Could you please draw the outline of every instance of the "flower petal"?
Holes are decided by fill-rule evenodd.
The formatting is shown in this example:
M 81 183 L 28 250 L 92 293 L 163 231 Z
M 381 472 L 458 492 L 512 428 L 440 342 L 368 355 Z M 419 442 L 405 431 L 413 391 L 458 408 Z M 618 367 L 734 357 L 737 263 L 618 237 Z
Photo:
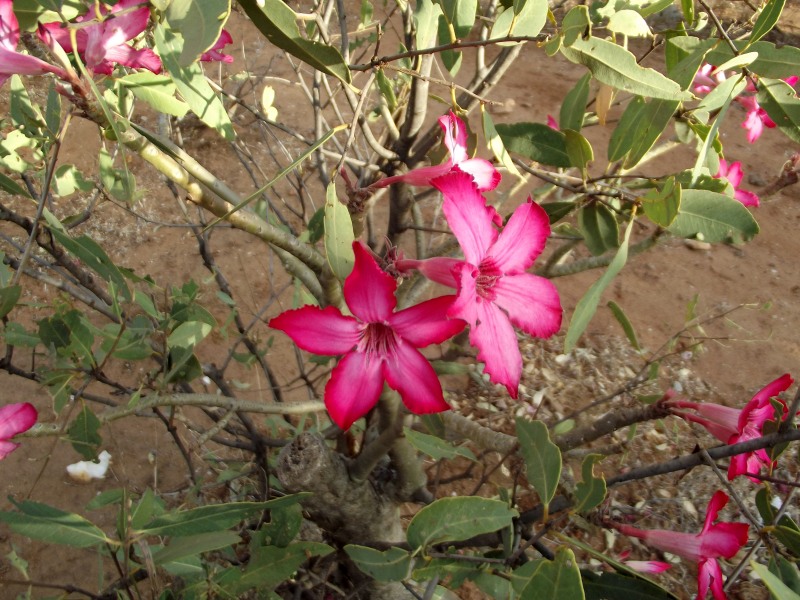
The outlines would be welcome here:
M 525 271 L 541 253 L 544 248 L 550 232 L 549 219 L 545 211 L 529 197 L 527 202 L 517 207 L 500 234 L 495 243 L 488 252 L 496 267 L 505 273 L 512 273 Z
M 448 317 L 462 319 L 470 325 L 474 327 L 477 323 L 477 294 L 476 279 L 479 273 L 479 269 L 468 263 L 462 261 L 461 265 L 454 270 L 454 274 L 458 282 L 458 290 L 456 298 L 448 311 Z
M 420 260 L 410 259 L 400 259 L 395 262 L 396 269 L 401 273 L 405 273 L 411 270 L 417 270 L 430 280 L 452 288 L 457 288 L 458 284 L 453 271 L 465 261 L 458 259 L 443 257 L 432 257 L 434 258 Z
M 18 21 L 13 10 L 13 0 L 0 0 L 0 48 L 3 48 L 11 52 L 15 52 L 19 39 L 19 30 Z
M 121 44 L 106 49 L 103 63 L 114 63 L 133 68 L 144 68 L 156 74 L 160 73 L 162 69 L 162 64 L 159 57 L 149 48 L 137 50 L 126 44 Z M 101 71 L 95 67 L 95 72 L 105 72 Z
M 735 191 L 734 198 L 740 202 L 746 207 L 760 207 L 760 200 L 758 195 L 753 192 L 745 190 L 739 189 Z
M 723 579 L 721 569 L 718 563 L 715 559 L 704 559 L 698 562 L 698 600 L 705 600 L 710 588 L 715 600 L 725 600 L 727 597 L 723 590 Z
M 395 293 L 397 285 L 394 279 L 380 268 L 369 250 L 363 243 L 357 241 L 352 244 L 355 256 L 355 263 L 351 274 L 346 278 L 343 288 L 344 297 L 351 312 L 357 317 L 366 323 L 375 322 L 386 322 L 392 314 L 396 305 Z
M 332 419 L 341 429 L 346 430 L 358 419 L 366 414 L 377 402 L 383 387 L 384 378 L 383 371 L 383 359 L 360 352 L 351 352 L 343 357 L 332 371 L 330 379 L 325 387 L 325 404 Z
M 469 158 L 458 163 L 458 168 L 471 175 L 479 191 L 490 191 L 495 189 L 499 184 L 502 177 L 500 173 L 489 160 L 479 158 Z
M 787 390 L 794 382 L 790 374 L 786 373 L 768 384 L 758 392 L 754 396 L 748 405 L 755 402 L 757 405 L 766 404 L 770 398 L 774 397 Z
M 0 74 L 7 76 L 14 74 L 25 75 L 40 75 L 51 72 L 54 73 L 63 73 L 59 68 L 33 56 L 22 54 L 15 52 L 0 48 Z
M 660 561 L 645 561 L 627 560 L 623 562 L 628 567 L 638 572 L 650 574 L 657 574 L 670 569 L 672 565 L 668 563 Z
M 499 278 L 492 289 L 495 294 L 494 302 L 506 311 L 512 323 L 530 335 L 544 338 L 552 336 L 560 329 L 563 312 L 556 286 L 549 280 L 529 273 L 521 273 L 513 275 L 507 275 Z
M 21 445 L 20 444 L 8 441 L 4 441 L 0 440 L 0 460 L 4 459 L 7 456 L 17 448 Z
M 711 558 L 722 557 L 729 559 L 736 555 L 743 546 L 747 543 L 748 537 L 749 525 L 745 523 L 720 522 L 712 525 L 710 529 L 700 534 L 702 539 L 701 548 L 701 552 L 702 556 Z
M 428 361 L 420 352 L 401 339 L 397 343 L 393 355 L 384 364 L 384 374 L 389 386 L 398 391 L 406 407 L 414 414 L 427 414 L 451 409 L 444 400 L 441 385 L 434 370 Z
M 351 351 L 359 341 L 363 327 L 354 318 L 342 315 L 338 309 L 330 306 L 323 309 L 313 306 L 305 306 L 298 309 L 286 311 L 271 320 L 269 326 L 284 332 L 302 349 L 315 354 L 330 355 L 339 355 Z
M 467 148 L 467 130 L 462 120 L 451 110 L 447 115 L 444 115 L 438 119 L 439 124 L 443 131 L 444 135 L 444 144 L 450 152 L 452 164 L 458 164 L 468 159 Z
M 704 523 L 704 526 L 701 532 L 701 535 L 710 529 L 717 518 L 719 511 L 727 505 L 729 498 L 722 490 L 717 490 L 709 502 Z
M 140 34 L 146 29 L 150 16 L 149 4 L 140 0 L 119 0 L 108 13 L 114 15 L 112 19 L 106 19 L 103 23 L 105 30 L 104 38 L 115 45 L 132 39 Z
M 447 161 L 439 165 L 426 166 L 411 170 L 404 174 L 383 178 L 372 184 L 370 188 L 383 188 L 396 183 L 403 183 L 417 187 L 430 186 L 432 179 L 448 174 L 452 170 L 453 164 L 450 158 Z
M 38 413 L 32 404 L 26 402 L 8 404 L 0 408 L 0 440 L 6 441 L 18 434 L 26 431 L 32 427 L 37 421 Z
M 495 304 L 478 297 L 476 305 L 477 325 L 470 327 L 470 342 L 479 349 L 477 358 L 485 364 L 484 371 L 488 373 L 492 382 L 504 385 L 512 398 L 517 398 L 519 382 L 522 368 L 522 361 L 515 332 L 506 314 L 499 309 Z
M 477 266 L 486 255 L 490 247 L 494 244 L 498 234 L 493 224 L 495 210 L 487 206 L 483 197 L 478 190 L 470 175 L 455 168 L 451 173 L 433 180 L 431 184 L 442 192 L 444 196 L 443 210 L 448 223 L 463 251 L 467 262 Z
M 388 322 L 398 335 L 417 348 L 444 342 L 462 330 L 466 324 L 462 319 L 448 319 L 447 314 L 457 296 L 449 295 L 435 298 L 394 313 L 390 318 Z

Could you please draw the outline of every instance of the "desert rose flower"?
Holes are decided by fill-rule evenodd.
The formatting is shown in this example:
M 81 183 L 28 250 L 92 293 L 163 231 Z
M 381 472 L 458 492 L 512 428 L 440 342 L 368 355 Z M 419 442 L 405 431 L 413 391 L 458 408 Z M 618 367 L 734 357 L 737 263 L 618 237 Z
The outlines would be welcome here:
M 233 63 L 233 56 L 221 52 L 221 49 L 228 45 L 233 43 L 233 39 L 231 35 L 227 30 L 223 29 L 215 44 L 206 52 L 202 54 L 199 60 L 205 62 L 220 61 L 218 62 Z
M 479 158 L 469 158 L 467 151 L 467 131 L 463 121 L 451 111 L 446 115 L 440 117 L 438 121 L 444 133 L 444 144 L 450 152 L 450 157 L 442 164 L 414 169 L 405 174 L 384 178 L 372 184 L 370 188 L 381 188 L 400 182 L 415 186 L 431 186 L 431 180 L 448 173 L 456 166 L 462 171 L 469 174 L 474 180 L 480 191 L 487 191 L 495 189 L 499 183 L 501 176 L 495 167 L 487 160 Z
M 776 419 L 776 411 L 771 401 L 773 397 L 777 401 L 780 413 L 777 418 L 782 420 L 788 411 L 785 402 L 776 396 L 786 390 L 793 384 L 793 380 L 789 374 L 785 374 L 763 387 L 741 410 L 711 403 L 697 403 L 682 399 L 668 400 L 664 403 L 673 414 L 686 420 L 700 424 L 719 440 L 727 444 L 734 444 L 762 437 L 765 423 Z M 732 457 L 727 476 L 731 480 L 740 475 L 758 474 L 763 466 L 771 466 L 773 462 L 765 449 L 760 449 L 752 452 L 739 454 Z M 760 482 L 757 478 L 749 477 L 753 482 Z M 688 409 L 694 412 L 688 412 L 681 409 Z
M 424 261 L 398 261 L 399 270 L 415 268 L 434 281 L 457 288 L 457 298 L 448 312 L 450 317 L 462 319 L 470 325 L 470 342 L 478 348 L 478 359 L 483 362 L 492 382 L 503 384 L 513 398 L 517 398 L 522 366 L 514 325 L 533 336 L 548 337 L 557 332 L 561 325 L 562 309 L 557 289 L 549 280 L 526 272 L 543 249 L 550 232 L 549 221 L 545 211 L 530 199 L 516 209 L 501 232 L 495 226 L 495 210 L 486 204 L 471 176 L 455 168 L 452 173 L 432 180 L 432 185 L 441 191 L 444 197 L 443 210 L 448 223 L 463 251 L 465 259 L 436 258 Z
M 326 355 L 343 355 L 334 369 L 325 389 L 325 404 L 333 420 L 343 429 L 347 429 L 377 403 L 385 382 L 399 393 L 406 407 L 416 415 L 448 410 L 438 378 L 429 362 L 416 348 L 443 342 L 462 330 L 465 325 L 463 321 L 446 317 L 455 296 L 442 296 L 396 312 L 396 281 L 380 268 L 366 247 L 361 242 L 354 242 L 355 264 L 343 287 L 344 297 L 353 316 L 346 316 L 334 307 L 321 308 L 308 306 L 285 312 L 271 320 L 269 325 L 286 333 L 301 348 L 312 353 Z
M 21 444 L 9 441 L 16 435 L 22 433 L 30 429 L 36 422 L 38 414 L 35 408 L 29 403 L 11 403 L 0 408 L 0 459 L 4 458 Z
M 38 58 L 17 52 L 16 49 L 20 35 L 18 21 L 14 12 L 12 0 L 0 0 L 0 86 L 13 74 L 26 75 L 41 75 L 47 73 L 54 73 L 65 78 L 63 70 Z
M 698 600 L 704 600 L 710 590 L 715 600 L 723 600 L 727 597 L 723 589 L 723 576 L 717 558 L 731 559 L 747 543 L 749 526 L 745 523 L 715 522 L 719 512 L 728 503 L 728 497 L 723 491 L 716 491 L 709 504 L 703 528 L 699 534 L 684 533 L 658 529 L 644 530 L 624 524 L 613 523 L 613 527 L 625 535 L 638 538 L 655 548 L 677 555 L 697 563 L 698 567 Z
M 70 51 L 77 51 L 83 58 L 87 67 L 94 72 L 108 75 L 112 74 L 114 63 L 133 68 L 144 68 L 158 74 L 162 67 L 159 57 L 149 48 L 138 50 L 126 43 L 142 33 L 147 26 L 150 16 L 149 4 L 142 0 L 121 0 L 110 8 L 100 3 L 99 14 L 93 10 L 76 19 L 74 23 L 87 24 L 77 28 L 75 32 L 77 48 L 73 48 L 69 26 L 61 23 L 50 23 L 43 26 L 62 47 Z
M 738 188 L 744 175 L 740 161 L 729 163 L 724 159 L 720 159 L 719 169 L 714 178 L 723 179 L 729 182 L 734 190 L 734 198 L 742 203 L 745 207 L 757 207 L 760 205 L 759 196 L 752 192 Z

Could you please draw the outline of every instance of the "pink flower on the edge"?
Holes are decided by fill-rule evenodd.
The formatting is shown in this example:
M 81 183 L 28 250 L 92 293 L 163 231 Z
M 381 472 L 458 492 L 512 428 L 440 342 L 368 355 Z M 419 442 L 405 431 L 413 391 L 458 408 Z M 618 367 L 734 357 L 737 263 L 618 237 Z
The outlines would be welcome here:
M 29 403 L 13 403 L 3 406 L 0 410 L 0 460 L 3 459 L 20 445 L 19 443 L 11 442 L 11 438 L 30 429 L 36 422 L 38 414 L 35 408 Z
M 376 404 L 385 382 L 399 393 L 406 407 L 416 415 L 448 410 L 438 378 L 429 362 L 416 348 L 443 342 L 459 332 L 466 324 L 460 320 L 447 318 L 447 312 L 454 300 L 454 296 L 442 296 L 396 312 L 396 281 L 379 267 L 367 248 L 361 242 L 354 242 L 355 264 L 352 272 L 345 280 L 343 291 L 346 302 L 354 316 L 346 316 L 334 307 L 321 308 L 310 306 L 284 312 L 270 321 L 270 327 L 284 331 L 302 349 L 319 355 L 344 355 L 333 370 L 325 389 L 325 404 L 332 418 L 342 429 L 347 429 Z
M 548 114 L 547 117 L 547 126 L 554 130 L 559 131 L 560 131 L 560 127 L 558 122 L 553 116 Z
M 18 21 L 14 12 L 12 0 L 0 0 L 0 86 L 13 74 L 26 75 L 41 75 L 47 73 L 54 73 L 65 78 L 63 70 L 36 57 L 20 53 L 16 51 L 20 35 Z
M 613 527 L 625 535 L 641 539 L 651 546 L 688 559 L 698 564 L 698 599 L 704 600 L 710 590 L 715 600 L 723 600 L 727 597 L 723 589 L 723 576 L 717 558 L 731 559 L 747 542 L 749 525 L 745 523 L 715 522 L 719 512 L 728 503 L 728 497 L 723 491 L 716 491 L 709 504 L 703 529 L 698 535 L 659 529 L 644 530 L 623 524 L 613 524 Z
M 444 133 L 444 144 L 450 152 L 450 157 L 442 164 L 418 168 L 401 175 L 397 175 L 379 180 L 369 187 L 376 188 L 381 188 L 400 182 L 415 186 L 431 186 L 431 180 L 448 173 L 456 166 L 462 171 L 470 174 L 481 192 L 495 189 L 499 183 L 501 176 L 492 163 L 487 160 L 479 158 L 469 158 L 467 151 L 467 131 L 463 121 L 451 111 L 446 115 L 441 116 L 438 121 Z
M 739 189 L 739 186 L 743 177 L 743 171 L 741 166 L 741 162 L 737 161 L 728 164 L 725 159 L 719 159 L 719 171 L 714 176 L 714 178 L 723 179 L 729 182 L 734 190 L 734 198 L 742 203 L 745 207 L 758 207 L 760 203 L 758 195 L 750 191 Z
M 202 54 L 199 60 L 203 62 L 207 62 L 218 61 L 228 63 L 233 63 L 233 56 L 221 52 L 221 49 L 228 45 L 233 43 L 233 39 L 230 33 L 226 29 L 222 29 L 221 33 L 214 45 L 206 52 Z
M 548 337 L 560 330 L 562 309 L 557 289 L 549 280 L 526 272 L 543 249 L 550 232 L 549 221 L 545 211 L 531 199 L 518 207 L 500 233 L 494 226 L 496 211 L 487 205 L 470 176 L 456 169 L 451 173 L 430 182 L 444 195 L 443 210 L 447 221 L 462 249 L 466 259 L 436 258 L 425 260 L 401 260 L 394 264 L 400 270 L 417 269 L 430 279 L 457 289 L 457 298 L 448 312 L 449 316 L 465 320 L 470 326 L 470 342 L 478 348 L 478 360 L 482 361 L 492 381 L 504 385 L 513 398 L 517 398 L 522 366 L 522 359 L 513 325 L 533 336 Z
M 694 78 L 695 92 L 699 94 L 707 94 L 718 85 L 725 81 L 727 77 L 724 71 L 717 71 L 715 66 L 705 62 L 700 68 Z
M 680 399 L 667 401 L 665 405 L 670 408 L 672 413 L 686 420 L 700 424 L 719 440 L 727 444 L 733 444 L 763 437 L 763 429 L 765 424 L 776 419 L 782 420 L 788 411 L 786 403 L 776 396 L 794 384 L 791 376 L 787 373 L 766 385 L 741 410 L 711 403 L 697 403 Z M 727 476 L 731 480 L 740 475 L 758 474 L 763 466 L 771 466 L 773 462 L 765 449 L 761 449 L 748 453 L 744 453 L 732 456 Z M 777 401 L 780 414 L 776 415 L 776 410 L 771 401 L 774 397 Z M 754 482 L 760 483 L 755 477 L 748 477 Z M 675 409 L 691 409 L 693 413 Z
M 638 572 L 648 574 L 657 574 L 665 571 L 671 568 L 671 564 L 661 561 L 647 561 L 629 560 L 630 551 L 626 550 L 619 555 L 624 565 Z
M 114 64 L 137 68 L 144 68 L 158 74 L 162 67 L 159 57 L 149 48 L 137 50 L 126 43 L 142 33 L 147 26 L 150 16 L 149 4 L 142 0 L 121 0 L 110 8 L 100 3 L 99 15 L 93 10 L 76 19 L 74 23 L 87 24 L 75 30 L 77 48 L 73 48 L 69 26 L 61 23 L 50 23 L 43 26 L 61 46 L 69 51 L 77 51 L 82 56 L 87 68 L 97 73 L 111 75 Z

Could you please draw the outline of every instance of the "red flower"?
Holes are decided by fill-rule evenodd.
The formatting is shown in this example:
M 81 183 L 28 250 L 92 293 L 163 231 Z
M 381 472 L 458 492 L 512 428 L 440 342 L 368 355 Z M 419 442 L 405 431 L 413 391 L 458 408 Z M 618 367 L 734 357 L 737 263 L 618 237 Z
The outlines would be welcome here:
M 18 21 L 14 12 L 12 0 L 0 0 L 0 86 L 13 74 L 28 75 L 39 75 L 47 73 L 54 73 L 62 77 L 66 76 L 62 69 L 50 64 L 35 57 L 17 52 L 16 49 L 20 35 Z
M 0 410 L 0 459 L 3 459 L 21 444 L 9 441 L 11 438 L 30 429 L 36 422 L 38 414 L 35 408 L 29 403 L 14 403 L 3 406 Z
M 204 62 L 221 61 L 219 62 L 232 63 L 234 57 L 219 51 L 226 46 L 233 43 L 233 39 L 231 35 L 227 30 L 223 29 L 215 44 L 206 52 L 202 54 L 199 60 Z

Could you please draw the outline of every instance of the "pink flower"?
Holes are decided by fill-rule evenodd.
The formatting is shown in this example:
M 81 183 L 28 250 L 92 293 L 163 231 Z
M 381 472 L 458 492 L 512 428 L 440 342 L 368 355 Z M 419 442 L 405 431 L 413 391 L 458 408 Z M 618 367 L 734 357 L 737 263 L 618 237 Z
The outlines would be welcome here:
M 444 133 L 444 144 L 450 152 L 450 157 L 442 164 L 414 169 L 404 174 L 381 179 L 370 186 L 374 188 L 381 188 L 400 182 L 415 186 L 430 186 L 432 179 L 447 174 L 456 166 L 462 171 L 471 175 L 480 191 L 487 191 L 495 189 L 499 183 L 501 175 L 489 161 L 479 158 L 468 158 L 467 147 L 467 131 L 463 122 L 451 110 L 448 114 L 439 118 L 439 123 Z
M 343 290 L 345 299 L 354 316 L 346 316 L 334 307 L 321 308 L 309 306 L 285 312 L 270 321 L 269 326 L 284 331 L 302 349 L 317 354 L 343 356 L 333 371 L 325 389 L 325 402 L 332 419 L 343 429 L 347 429 L 376 404 L 386 381 L 392 389 L 397 390 L 408 409 L 417 415 L 448 410 L 439 381 L 429 362 L 416 348 L 445 341 L 463 329 L 465 322 L 447 318 L 447 312 L 453 302 L 454 296 L 442 296 L 394 313 L 396 281 L 379 267 L 367 248 L 362 243 L 354 242 L 355 264 L 352 272 L 345 281 Z
M 720 159 L 719 169 L 714 178 L 723 179 L 729 182 L 734 190 L 734 198 L 742 203 L 745 207 L 758 207 L 760 203 L 758 195 L 750 191 L 739 189 L 739 186 L 743 177 L 743 172 L 740 161 L 733 162 L 729 165 L 725 159 Z
M 50 23 L 43 26 L 62 47 L 76 51 L 82 56 L 88 68 L 97 73 L 111 75 L 115 63 L 134 68 L 144 68 L 158 74 L 162 67 L 159 57 L 149 48 L 138 50 L 125 43 L 142 33 L 147 26 L 150 16 L 149 4 L 142 0 L 121 0 L 112 7 L 100 4 L 99 15 L 93 10 L 76 19 L 75 23 L 88 25 L 77 28 L 75 32 L 77 47 L 73 49 L 69 27 L 61 23 Z
M 747 111 L 747 115 L 741 126 L 748 131 L 747 138 L 749 143 L 753 143 L 761 136 L 764 127 L 770 128 L 774 128 L 776 125 L 773 120 L 769 117 L 764 109 L 760 107 L 754 96 L 743 96 L 735 98 Z
M 628 560 L 630 553 L 629 549 L 620 554 L 620 558 L 624 565 L 640 573 L 653 574 L 657 574 L 665 571 L 671 568 L 671 564 L 661 561 L 646 561 Z
M 220 50 L 225 46 L 233 43 L 233 39 L 231 35 L 227 30 L 223 29 L 215 44 L 206 52 L 202 54 L 199 60 L 204 62 L 221 61 L 219 62 L 231 63 L 234 61 L 233 56 L 221 52 Z
M 715 600 L 722 600 L 726 598 L 723 588 L 723 577 L 717 558 L 731 559 L 747 543 L 749 526 L 745 523 L 714 522 L 717 518 L 719 511 L 728 503 L 728 497 L 723 491 L 716 491 L 709 504 L 703 529 L 698 535 L 659 529 L 651 530 L 644 530 L 623 524 L 613 524 L 613 527 L 625 535 L 641 539 L 651 546 L 686 558 L 698 564 L 698 599 L 703 600 L 710 589 Z
M 708 63 L 704 63 L 698 71 L 694 79 L 696 94 L 707 94 L 718 85 L 725 81 L 727 77 L 724 71 L 716 71 L 716 67 Z
M 30 429 L 36 422 L 38 414 L 35 408 L 29 403 L 11 403 L 0 408 L 0 459 L 3 459 L 20 445 L 10 441 L 11 438 Z
M 470 325 L 470 342 L 478 348 L 478 360 L 485 362 L 485 369 L 493 382 L 505 385 L 511 397 L 517 397 L 522 361 L 513 324 L 532 336 L 548 337 L 557 332 L 561 324 L 562 310 L 557 290 L 549 280 L 525 272 L 542 251 L 550 232 L 549 221 L 545 211 L 530 199 L 516 209 L 501 233 L 494 227 L 496 210 L 487 206 L 470 175 L 455 168 L 452 173 L 433 180 L 431 184 L 441 191 L 444 197 L 443 209 L 445 216 L 463 251 L 466 260 L 436 258 L 425 261 L 399 261 L 400 268 L 416 268 L 432 280 L 458 289 L 457 298 L 448 312 L 449 316 L 462 319 Z
M 547 126 L 554 130 L 559 131 L 560 129 L 558 121 L 551 115 L 547 114 Z
M 0 86 L 13 74 L 28 75 L 41 75 L 47 73 L 55 73 L 61 77 L 65 77 L 63 70 L 36 57 L 20 53 L 16 51 L 20 35 L 18 21 L 13 10 L 13 0 L 0 0 Z
M 741 410 L 710 403 L 696 403 L 680 399 L 664 402 L 673 414 L 701 425 L 719 440 L 727 444 L 733 444 L 762 437 L 764 425 L 768 422 L 783 419 L 788 410 L 786 403 L 776 396 L 786 390 L 793 384 L 793 380 L 789 374 L 784 374 L 761 389 Z M 731 460 L 727 476 L 731 480 L 740 475 L 758 474 L 763 466 L 770 467 L 773 463 L 766 450 L 761 449 L 752 452 L 735 455 Z M 692 409 L 696 414 L 674 409 Z M 772 402 L 773 397 L 779 406 L 777 412 Z M 753 482 L 760 483 L 758 479 L 750 477 Z

